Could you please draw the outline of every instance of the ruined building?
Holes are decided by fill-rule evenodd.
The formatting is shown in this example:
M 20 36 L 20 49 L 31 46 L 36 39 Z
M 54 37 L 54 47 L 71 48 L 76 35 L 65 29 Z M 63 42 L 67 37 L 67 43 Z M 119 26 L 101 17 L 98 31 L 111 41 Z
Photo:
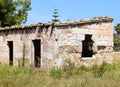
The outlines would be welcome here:
M 48 69 L 54 66 L 61 66 L 63 61 L 67 59 L 69 59 L 77 65 L 77 64 L 81 64 L 90 65 L 95 63 L 100 64 L 104 61 L 111 63 L 112 61 L 112 57 L 111 55 L 113 47 L 113 18 L 107 17 L 94 17 L 96 18 L 73 21 L 62 22 L 50 23 L 39 23 L 35 25 L 25 26 L 14 26 L 2 28 L 0 28 L 0 63 L 3 64 L 18 65 L 20 60 L 25 60 L 25 64 L 36 67 L 39 67 Z

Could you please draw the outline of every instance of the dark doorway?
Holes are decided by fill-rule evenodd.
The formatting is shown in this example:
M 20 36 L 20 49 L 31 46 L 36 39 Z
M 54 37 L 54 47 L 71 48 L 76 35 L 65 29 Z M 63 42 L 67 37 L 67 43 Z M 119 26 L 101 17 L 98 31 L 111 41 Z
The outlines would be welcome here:
M 86 40 L 82 41 L 82 57 L 92 57 L 93 53 L 92 47 L 93 45 L 93 40 L 91 40 L 92 35 L 85 35 L 85 39 Z
M 34 62 L 35 66 L 34 64 L 35 67 L 40 67 L 41 65 L 41 40 L 39 39 L 37 40 L 33 40 L 34 50 Z
M 9 64 L 12 65 L 13 65 L 13 41 L 8 41 L 9 53 Z

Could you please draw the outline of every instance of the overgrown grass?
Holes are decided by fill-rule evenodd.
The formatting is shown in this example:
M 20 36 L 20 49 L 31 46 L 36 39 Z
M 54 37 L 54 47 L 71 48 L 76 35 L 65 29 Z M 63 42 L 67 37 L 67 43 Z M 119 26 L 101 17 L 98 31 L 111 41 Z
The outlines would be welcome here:
M 0 65 L 0 87 L 120 87 L 120 54 L 113 54 L 114 60 L 113 64 L 111 64 L 103 63 L 102 66 L 99 66 L 95 65 L 91 67 L 86 67 L 82 65 L 82 66 L 75 67 L 73 63 L 70 61 L 66 61 L 70 64 L 69 65 L 64 67 L 65 68 L 60 69 L 56 68 L 52 68 L 49 72 L 46 72 L 42 70 L 33 68 L 23 67 L 13 67 L 5 65 Z

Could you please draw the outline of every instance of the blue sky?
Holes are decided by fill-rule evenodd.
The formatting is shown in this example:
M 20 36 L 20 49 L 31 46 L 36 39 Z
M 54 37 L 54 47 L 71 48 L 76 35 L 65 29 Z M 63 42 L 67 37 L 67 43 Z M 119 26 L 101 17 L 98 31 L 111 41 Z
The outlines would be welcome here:
M 74 20 L 78 20 L 82 19 L 91 18 L 99 16 L 109 16 L 114 18 L 114 24 L 120 23 L 120 0 L 31 0 L 31 5 L 32 9 L 33 10 L 29 11 L 28 19 L 26 23 L 27 24 L 35 24 L 41 22 L 46 22 L 51 21 L 53 12 L 55 7 L 57 8 L 59 13 L 59 17 L 60 21 Z

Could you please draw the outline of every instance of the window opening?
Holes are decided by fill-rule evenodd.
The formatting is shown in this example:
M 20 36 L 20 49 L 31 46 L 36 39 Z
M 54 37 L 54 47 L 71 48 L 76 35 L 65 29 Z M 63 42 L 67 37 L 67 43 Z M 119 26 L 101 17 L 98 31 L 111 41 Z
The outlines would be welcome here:
M 93 40 L 91 39 L 92 35 L 85 35 L 85 39 L 86 40 L 82 41 L 82 57 L 92 57 L 93 55 L 93 49 L 92 51 L 93 44 Z

